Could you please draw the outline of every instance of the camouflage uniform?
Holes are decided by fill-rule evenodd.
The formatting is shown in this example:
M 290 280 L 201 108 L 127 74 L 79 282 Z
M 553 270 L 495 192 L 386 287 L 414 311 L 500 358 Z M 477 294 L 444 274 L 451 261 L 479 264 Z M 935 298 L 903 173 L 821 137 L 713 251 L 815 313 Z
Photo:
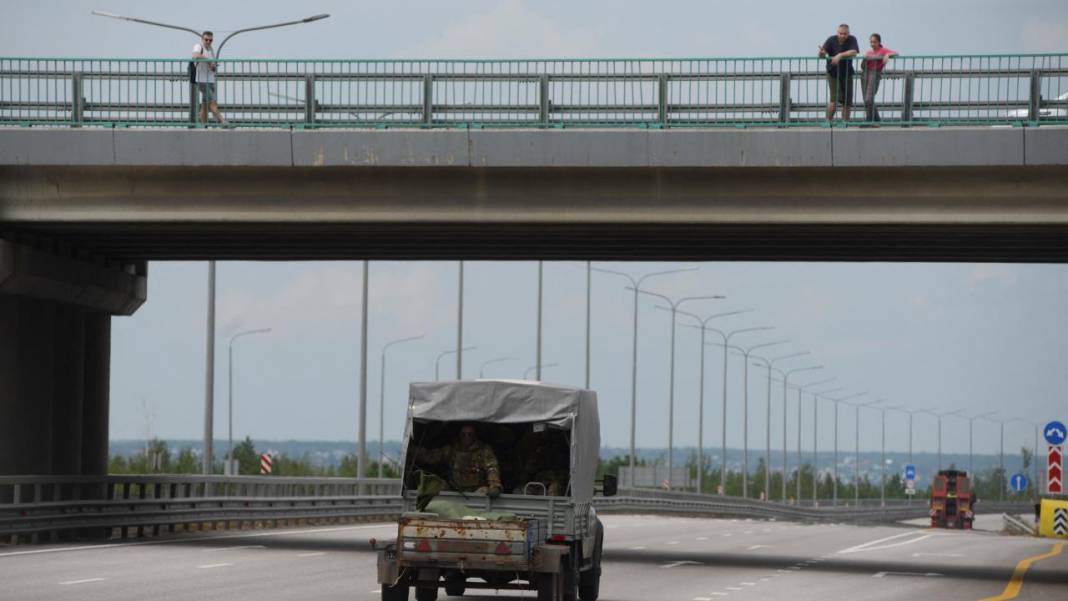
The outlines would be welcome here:
M 568 470 L 561 465 L 565 460 L 557 455 L 560 451 L 560 446 L 554 445 L 548 433 L 528 433 L 519 443 L 517 453 L 522 462 L 518 477 L 520 490 L 529 482 L 539 482 L 545 485 L 545 494 L 552 496 L 560 496 L 565 494 L 569 477 Z M 530 492 L 537 494 L 541 492 L 537 487 L 531 487 Z
M 491 447 L 479 441 L 475 441 L 466 449 L 460 440 L 444 447 L 417 451 L 417 459 L 430 463 L 448 466 L 449 482 L 450 487 L 455 487 L 462 492 L 474 492 L 480 494 L 486 494 L 495 487 L 499 493 L 502 487 L 498 461 Z

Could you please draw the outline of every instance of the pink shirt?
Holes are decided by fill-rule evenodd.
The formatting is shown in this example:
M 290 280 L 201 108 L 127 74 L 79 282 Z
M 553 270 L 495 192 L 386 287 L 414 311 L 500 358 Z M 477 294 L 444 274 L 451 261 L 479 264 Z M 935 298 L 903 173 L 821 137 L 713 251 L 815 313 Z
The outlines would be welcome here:
M 890 55 L 895 55 L 898 53 L 882 45 L 878 50 L 868 50 L 865 54 L 865 59 L 876 59 L 874 60 L 865 60 L 865 69 L 881 72 L 885 66 L 882 61 L 883 57 Z

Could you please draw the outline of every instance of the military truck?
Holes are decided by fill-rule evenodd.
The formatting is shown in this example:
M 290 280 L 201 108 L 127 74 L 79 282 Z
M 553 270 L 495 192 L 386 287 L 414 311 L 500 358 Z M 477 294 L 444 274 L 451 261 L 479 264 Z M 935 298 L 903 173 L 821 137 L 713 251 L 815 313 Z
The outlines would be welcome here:
M 958 529 L 971 529 L 974 518 L 974 506 L 977 500 L 971 485 L 971 481 L 966 471 L 950 469 L 939 471 L 933 480 L 931 490 L 930 509 L 931 527 Z
M 462 596 L 468 589 L 535 590 L 540 601 L 595 601 L 599 594 L 604 531 L 591 502 L 596 491 L 607 496 L 615 494 L 616 482 L 610 477 L 595 483 L 600 443 L 596 394 L 592 391 L 522 381 L 481 380 L 411 384 L 403 449 L 403 495 L 405 511 L 399 520 L 396 540 L 371 544 L 378 549 L 378 577 L 383 601 L 406 601 L 413 587 L 417 601 L 434 601 L 442 587 L 448 596 Z M 474 425 L 479 440 L 491 446 L 498 459 L 503 492 L 498 496 L 449 489 L 449 475 L 440 467 L 421 464 L 422 450 L 451 444 L 463 425 Z M 426 492 L 429 473 L 446 483 L 445 490 Z

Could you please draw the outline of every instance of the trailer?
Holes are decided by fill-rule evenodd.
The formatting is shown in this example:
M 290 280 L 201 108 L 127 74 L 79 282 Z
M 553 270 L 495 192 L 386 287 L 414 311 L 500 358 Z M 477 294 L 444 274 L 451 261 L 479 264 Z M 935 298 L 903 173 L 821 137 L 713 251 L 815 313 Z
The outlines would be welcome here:
M 596 601 L 599 591 L 604 531 L 591 502 L 594 494 L 615 495 L 615 478 L 595 481 L 600 446 L 596 394 L 592 391 L 521 381 L 481 380 L 411 384 L 404 441 L 403 494 L 405 511 L 399 519 L 396 540 L 373 544 L 378 550 L 378 576 L 384 601 L 405 601 L 414 587 L 416 601 L 435 601 L 441 588 L 448 596 L 460 596 L 470 589 L 535 590 L 540 601 Z M 417 450 L 439 446 L 453 441 L 462 425 L 474 425 L 480 440 L 490 445 L 499 459 L 504 493 L 497 497 L 456 490 L 439 491 L 428 504 L 420 495 L 420 475 L 429 469 L 419 463 Z

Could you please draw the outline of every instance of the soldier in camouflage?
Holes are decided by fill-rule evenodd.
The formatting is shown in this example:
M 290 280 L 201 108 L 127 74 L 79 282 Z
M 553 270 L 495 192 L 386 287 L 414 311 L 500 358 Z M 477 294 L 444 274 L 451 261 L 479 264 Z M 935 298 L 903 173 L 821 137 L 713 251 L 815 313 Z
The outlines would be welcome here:
M 491 447 L 478 440 L 474 426 L 470 424 L 464 424 L 461 429 L 460 438 L 450 445 L 434 449 L 416 449 L 416 459 L 430 463 L 448 466 L 448 484 L 462 492 L 472 492 L 493 497 L 499 496 L 502 489 L 499 464 L 495 454 Z

